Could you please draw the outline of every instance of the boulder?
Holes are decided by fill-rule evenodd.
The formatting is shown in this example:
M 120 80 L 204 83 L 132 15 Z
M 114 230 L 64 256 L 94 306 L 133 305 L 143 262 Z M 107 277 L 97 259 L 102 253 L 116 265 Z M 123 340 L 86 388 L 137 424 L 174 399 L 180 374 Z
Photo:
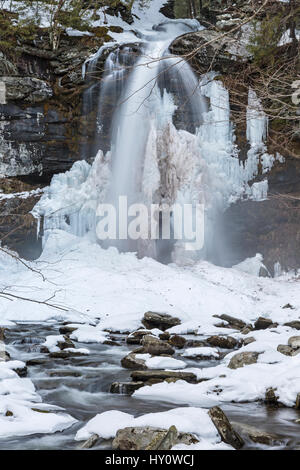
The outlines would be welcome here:
M 261 330 L 269 328 L 273 326 L 273 324 L 272 320 L 267 318 L 261 317 L 259 317 L 255 322 L 254 326 L 255 330 Z
M 293 348 L 291 346 L 279 344 L 277 347 L 277 351 L 287 356 L 292 356 L 294 352 Z
M 288 345 L 294 350 L 296 350 L 300 348 L 300 336 L 291 336 L 288 341 Z
M 141 329 L 136 331 L 127 336 L 126 341 L 127 344 L 131 344 L 135 345 L 136 344 L 140 344 L 143 337 L 143 336 L 151 334 L 151 331 L 145 329 Z
M 146 370 L 147 368 L 144 360 L 136 358 L 136 354 L 134 353 L 130 353 L 122 359 L 121 362 L 122 367 L 129 369 L 140 370 Z
M 160 329 L 160 330 L 164 331 L 174 326 L 180 325 L 181 321 L 176 317 L 172 317 L 171 315 L 160 313 L 148 311 L 144 315 L 142 322 L 145 327 L 149 329 L 156 328 Z
M 242 423 L 232 422 L 234 429 L 240 434 L 246 438 L 248 438 L 253 442 L 259 444 L 265 445 L 272 446 L 283 444 L 283 439 L 278 435 L 261 430 L 247 424 Z
M 168 430 L 164 429 L 146 426 L 148 427 L 128 427 L 118 430 L 115 439 L 113 440 L 112 447 L 115 450 L 170 450 L 174 445 L 181 444 L 191 445 L 199 441 L 191 434 L 187 433 L 179 433 L 175 426 L 171 426 Z
M 77 330 L 79 326 L 78 327 L 70 326 L 67 325 L 59 328 L 59 333 L 63 335 L 67 335 L 72 333 Z
M 300 330 L 300 321 L 296 320 L 294 321 L 288 322 L 284 324 L 284 326 L 288 326 L 297 330 Z
M 248 365 L 256 363 L 258 358 L 259 354 L 258 352 L 254 352 L 250 351 L 252 352 L 242 352 L 238 353 L 231 358 L 228 367 L 232 369 L 236 369 Z
M 249 338 L 245 338 L 243 341 L 243 345 L 245 346 L 252 343 L 256 341 L 254 337 L 247 337 Z
M 244 445 L 244 441 L 240 435 L 236 432 L 223 411 L 219 407 L 215 406 L 208 411 L 209 415 L 219 434 L 223 442 L 227 443 L 236 449 L 241 449 Z
M 137 381 L 139 382 L 116 382 L 112 383 L 110 389 L 110 393 L 117 394 L 131 395 L 137 390 L 145 385 L 146 384 L 142 381 Z
M 184 348 L 185 345 L 187 340 L 183 337 L 178 335 L 173 335 L 168 341 L 170 345 L 176 348 L 180 349 Z
M 197 383 L 197 379 L 196 375 L 190 372 L 172 371 L 159 370 L 143 371 L 137 370 L 131 373 L 132 381 L 138 381 L 147 382 L 152 381 L 161 382 L 167 379 L 171 379 L 175 381 L 178 380 L 183 380 L 193 384 Z
M 219 336 L 215 335 L 210 337 L 206 340 L 211 346 L 216 347 L 227 349 L 233 349 L 238 345 L 238 341 L 234 338 L 230 336 Z
M 139 352 L 146 353 L 153 355 L 173 355 L 175 352 L 171 345 L 161 340 L 160 339 L 150 335 L 144 335 L 141 341 L 142 346 L 142 350 Z
M 227 326 L 233 329 L 236 329 L 241 330 L 247 326 L 245 322 L 244 321 L 240 319 L 226 314 L 221 314 L 223 315 L 214 315 L 214 317 L 219 318 L 227 322 L 228 324 Z

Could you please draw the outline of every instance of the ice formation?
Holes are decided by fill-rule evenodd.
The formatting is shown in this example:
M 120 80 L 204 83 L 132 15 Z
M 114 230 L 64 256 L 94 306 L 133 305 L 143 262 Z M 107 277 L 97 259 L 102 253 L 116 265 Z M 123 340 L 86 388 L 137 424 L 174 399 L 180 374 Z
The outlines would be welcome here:
M 98 96 L 99 103 L 97 121 L 95 125 L 95 145 L 92 151 L 97 154 L 92 166 L 85 161 L 76 162 L 70 171 L 64 174 L 56 175 L 33 212 L 37 217 L 43 217 L 45 234 L 50 229 L 62 229 L 79 236 L 87 235 L 95 239 L 97 205 L 102 202 L 112 203 L 117 208 L 119 196 L 127 195 L 129 203 L 160 204 L 204 204 L 206 212 L 212 221 L 234 201 L 247 198 L 259 201 L 266 199 L 268 191 L 267 173 L 276 160 L 283 161 L 280 155 L 269 155 L 265 145 L 268 123 L 260 102 L 254 91 L 250 88 L 246 117 L 249 148 L 246 161 L 240 162 L 239 150 L 235 142 L 235 133 L 230 114 L 229 93 L 213 71 L 208 73 L 199 80 L 185 60 L 168 54 L 168 46 L 173 39 L 182 33 L 199 28 L 199 23 L 171 21 L 138 35 L 148 44 L 141 45 L 139 55 L 128 46 L 113 50 L 106 61 L 106 71 Z M 139 246 L 126 241 L 114 243 L 120 251 L 139 251 Z M 110 150 L 104 155 L 103 133 L 110 136 Z M 111 117 L 106 116 L 108 109 L 105 103 L 112 100 L 114 105 Z M 92 89 L 87 92 L 86 106 L 91 105 L 94 95 Z M 87 65 L 94 71 L 98 53 Z M 254 182 L 261 170 L 261 176 Z

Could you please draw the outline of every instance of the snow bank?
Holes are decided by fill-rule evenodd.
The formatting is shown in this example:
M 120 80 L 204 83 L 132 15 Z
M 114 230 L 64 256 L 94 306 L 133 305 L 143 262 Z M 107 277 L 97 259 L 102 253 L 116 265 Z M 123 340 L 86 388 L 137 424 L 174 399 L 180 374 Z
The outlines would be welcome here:
M 208 443 L 212 448 L 219 444 L 218 448 L 232 448 L 226 444 L 220 445 L 220 437 L 208 414 L 208 411 L 200 408 L 176 408 L 169 411 L 156 413 L 150 413 L 136 418 L 130 414 L 112 410 L 97 415 L 78 431 L 74 440 L 86 440 L 93 434 L 97 434 L 104 439 L 114 438 L 118 430 L 127 427 L 133 427 L 149 426 L 167 429 L 173 425 L 175 425 L 179 432 L 195 434 L 203 443 L 204 446 Z
M 42 399 L 36 391 L 32 381 L 28 378 L 20 378 L 12 369 L 26 366 L 20 361 L 9 361 L 7 362 L 0 362 L 0 439 L 4 439 L 33 434 L 46 433 L 48 434 L 63 430 L 73 425 L 77 420 L 65 413 L 58 407 L 41 403 Z

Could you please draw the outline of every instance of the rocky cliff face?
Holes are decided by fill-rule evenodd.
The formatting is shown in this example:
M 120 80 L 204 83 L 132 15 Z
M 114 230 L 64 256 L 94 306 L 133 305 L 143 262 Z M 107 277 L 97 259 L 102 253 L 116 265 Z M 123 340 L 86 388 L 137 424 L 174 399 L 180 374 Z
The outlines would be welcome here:
M 71 37 L 66 35 L 62 38 L 58 52 L 54 52 L 50 49 L 47 34 L 42 31 L 38 39 L 31 43 L 20 44 L 17 48 L 15 58 L 0 53 L 0 189 L 3 193 L 0 197 L 1 218 L 0 223 L 0 239 L 11 248 L 17 250 L 21 255 L 29 258 L 38 256 L 40 252 L 40 242 L 36 243 L 36 222 L 29 213 L 40 196 L 36 195 L 26 198 L 17 196 L 11 199 L 10 194 L 34 190 L 37 186 L 42 187 L 50 181 L 53 174 L 68 170 L 75 161 L 82 158 L 82 145 L 88 137 L 85 127 L 85 118 L 83 114 L 82 97 L 86 85 L 82 77 L 82 66 L 87 57 L 96 52 L 105 41 L 110 39 L 108 28 L 96 28 L 94 36 Z

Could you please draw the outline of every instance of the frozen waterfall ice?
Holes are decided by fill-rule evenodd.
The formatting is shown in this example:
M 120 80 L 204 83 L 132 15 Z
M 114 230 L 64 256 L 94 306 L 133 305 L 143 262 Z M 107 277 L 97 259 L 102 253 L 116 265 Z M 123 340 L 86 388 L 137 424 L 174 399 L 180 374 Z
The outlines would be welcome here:
M 212 235 L 212 231 L 218 230 L 218 214 L 238 199 L 249 198 L 261 201 L 267 197 L 268 183 L 265 176 L 255 183 L 250 184 L 258 174 L 260 165 L 263 176 L 279 157 L 268 155 L 264 142 L 267 132 L 267 121 L 258 98 L 250 89 L 246 119 L 249 148 L 247 159 L 241 163 L 235 140 L 234 127 L 230 118 L 229 94 L 213 71 L 199 78 L 184 59 L 170 55 L 168 48 L 170 43 L 181 34 L 200 28 L 198 21 L 183 20 L 179 21 L 167 21 L 148 31 L 136 32 L 139 43 L 114 45 L 106 60 L 104 73 L 100 81 L 92 81 L 84 96 L 84 111 L 92 120 L 92 145 L 84 147 L 86 161 L 79 161 L 65 174 L 55 175 L 50 186 L 34 209 L 34 214 L 44 218 L 44 233 L 56 227 L 81 236 L 88 236 L 96 240 L 96 208 L 101 203 L 109 203 L 118 208 L 119 196 L 126 196 L 129 203 L 158 204 L 162 212 L 165 205 L 204 204 L 206 243 L 203 251 L 195 256 L 205 256 L 213 247 L 209 246 L 212 239 L 221 239 Z M 179 240 L 132 240 L 125 239 L 105 241 L 104 246 L 114 245 L 121 251 L 137 251 L 141 256 L 148 255 L 163 261 L 180 260 L 186 256 Z M 88 85 L 92 74 L 97 73 L 97 61 L 101 58 L 102 48 L 86 66 Z

